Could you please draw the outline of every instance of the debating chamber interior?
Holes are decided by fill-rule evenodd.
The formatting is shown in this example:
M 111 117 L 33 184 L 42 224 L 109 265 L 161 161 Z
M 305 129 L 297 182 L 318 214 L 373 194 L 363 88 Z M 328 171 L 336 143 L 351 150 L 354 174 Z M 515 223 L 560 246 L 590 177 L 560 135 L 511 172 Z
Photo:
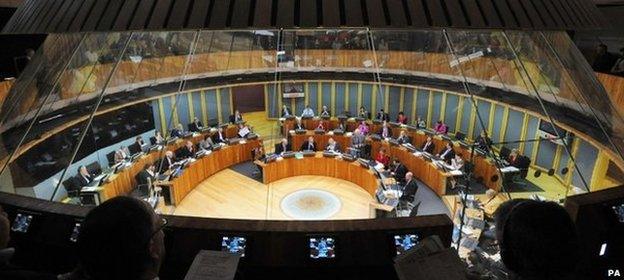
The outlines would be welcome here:
M 613 0 L 0 0 L 0 42 L 5 50 L 0 56 L 0 233 L 0 279 L 567 279 L 623 279 L 624 270 L 624 1 Z

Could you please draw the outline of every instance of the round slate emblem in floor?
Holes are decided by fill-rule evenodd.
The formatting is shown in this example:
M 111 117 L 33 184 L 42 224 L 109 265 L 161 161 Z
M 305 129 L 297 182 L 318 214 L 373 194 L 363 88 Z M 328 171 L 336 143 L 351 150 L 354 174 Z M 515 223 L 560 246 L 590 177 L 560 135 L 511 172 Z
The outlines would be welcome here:
M 338 212 L 341 207 L 341 200 L 335 195 L 326 191 L 314 189 L 303 189 L 290 193 L 283 198 L 280 205 L 281 210 L 288 216 L 295 219 L 308 220 L 321 220 L 329 218 Z

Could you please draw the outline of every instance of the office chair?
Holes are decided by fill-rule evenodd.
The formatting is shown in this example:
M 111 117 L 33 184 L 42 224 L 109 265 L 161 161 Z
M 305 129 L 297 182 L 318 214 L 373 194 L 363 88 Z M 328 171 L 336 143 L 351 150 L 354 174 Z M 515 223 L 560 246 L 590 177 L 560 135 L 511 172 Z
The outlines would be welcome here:
M 156 145 L 157 141 L 156 142 L 156 137 L 153 136 L 149 138 L 150 142 L 152 146 L 155 145 Z
M 499 152 L 499 157 L 504 160 L 507 160 L 511 152 L 511 150 L 505 146 L 502 146 Z
M 102 173 L 102 169 L 100 164 L 98 164 L 100 163 L 96 161 L 92 163 L 87 165 L 86 168 L 90 174 L 92 174 L 95 176 L 97 176 L 101 174 Z
M 420 206 L 422 202 L 420 201 L 418 202 L 414 205 L 413 206 L 410 212 L 409 217 L 413 217 L 417 216 L 418 211 Z
M 527 184 L 526 179 L 530 165 L 531 161 L 529 157 L 523 156 L 519 156 L 519 161 L 520 161 L 517 166 L 520 171 L 520 172 L 513 177 L 513 184 L 517 184 L 519 185 L 526 186 Z
M 113 151 L 108 153 L 107 152 L 106 157 L 107 158 L 109 165 L 109 167 L 114 165 L 115 163 L 115 151 Z
M 80 194 L 80 189 L 81 189 L 76 182 L 76 177 L 72 177 L 62 182 L 63 185 L 71 201 L 77 204 L 83 204 L 81 203 Z

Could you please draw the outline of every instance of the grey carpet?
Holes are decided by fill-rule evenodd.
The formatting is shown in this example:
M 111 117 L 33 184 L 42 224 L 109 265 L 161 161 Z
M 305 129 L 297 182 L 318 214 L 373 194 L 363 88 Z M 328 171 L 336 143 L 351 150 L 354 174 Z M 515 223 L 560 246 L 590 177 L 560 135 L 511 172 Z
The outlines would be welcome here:
M 240 163 L 229 168 L 230 169 L 240 174 L 262 183 L 262 175 L 256 171 L 259 171 L 258 167 L 252 162 L 251 161 L 247 161 L 247 162 Z

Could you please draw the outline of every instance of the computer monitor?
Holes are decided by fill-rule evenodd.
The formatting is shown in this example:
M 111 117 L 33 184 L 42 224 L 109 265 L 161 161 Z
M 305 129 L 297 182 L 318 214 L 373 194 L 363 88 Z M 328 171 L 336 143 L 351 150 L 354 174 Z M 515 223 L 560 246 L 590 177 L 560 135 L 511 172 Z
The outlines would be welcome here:
M 331 237 L 311 237 L 309 239 L 310 259 L 332 259 L 336 257 L 335 248 L 335 239 Z
M 245 252 L 246 246 L 247 241 L 245 237 L 235 236 L 229 237 L 231 236 L 223 236 L 222 238 L 221 247 L 221 251 L 229 252 L 230 253 L 239 255 L 243 258 L 245 256 Z
M 413 247 L 418 244 L 419 240 L 420 240 L 419 235 L 412 233 L 408 233 L 410 234 L 404 234 L 394 235 L 394 244 L 396 251 L 396 255 L 399 255 L 407 251 Z

